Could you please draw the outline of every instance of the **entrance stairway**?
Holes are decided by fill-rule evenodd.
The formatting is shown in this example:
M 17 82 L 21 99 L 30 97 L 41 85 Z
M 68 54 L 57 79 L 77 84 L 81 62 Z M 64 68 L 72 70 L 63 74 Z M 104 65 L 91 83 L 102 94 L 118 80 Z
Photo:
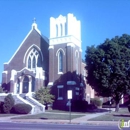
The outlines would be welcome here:
M 23 99 L 31 104 L 35 107 L 34 110 L 35 110 L 34 113 L 38 113 L 45 112 L 45 106 L 40 103 L 35 99 L 31 96 L 26 94 L 20 94 L 20 95 Z
M 12 94 L 13 97 L 15 101 L 15 104 L 20 103 L 24 103 L 28 104 L 32 106 L 31 114 L 41 113 L 45 112 L 45 106 L 40 103 L 36 100 L 30 95 L 24 94 Z M 9 94 L 2 93 L 4 94 L 0 94 L 0 101 L 4 101 L 4 98 Z

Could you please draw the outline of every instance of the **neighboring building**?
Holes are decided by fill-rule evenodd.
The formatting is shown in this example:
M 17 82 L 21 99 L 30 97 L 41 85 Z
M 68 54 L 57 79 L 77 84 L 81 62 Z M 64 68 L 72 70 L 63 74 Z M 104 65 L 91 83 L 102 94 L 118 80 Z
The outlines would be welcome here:
M 82 60 L 81 53 L 82 53 L 81 44 L 81 28 L 80 21 L 75 18 L 72 14 L 68 14 L 67 17 L 61 15 L 57 18 L 50 17 L 50 37 L 49 39 L 42 35 L 38 28 L 35 22 L 32 24 L 32 28 L 15 53 L 12 57 L 9 62 L 4 64 L 4 70 L 2 74 L 2 84 L 8 91 L 16 94 L 29 93 L 34 92 L 42 86 L 47 86 L 52 88 L 52 92 L 55 96 L 55 100 L 54 107 L 64 109 L 67 103 L 67 91 L 72 89 L 73 99 L 76 100 L 84 99 L 89 101 L 89 99 L 94 97 L 94 92 L 89 85 L 86 84 L 86 79 L 83 77 L 86 76 L 85 64 Z

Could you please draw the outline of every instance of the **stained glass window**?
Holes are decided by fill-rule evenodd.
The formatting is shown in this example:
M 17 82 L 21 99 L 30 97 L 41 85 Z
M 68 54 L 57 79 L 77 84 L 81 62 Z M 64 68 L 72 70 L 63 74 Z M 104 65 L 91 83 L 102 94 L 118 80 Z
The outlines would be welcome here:
M 59 53 L 58 61 L 59 59 L 58 63 L 59 61 L 58 65 L 59 63 L 58 67 L 59 65 L 59 72 L 63 72 L 63 54 L 61 50 Z

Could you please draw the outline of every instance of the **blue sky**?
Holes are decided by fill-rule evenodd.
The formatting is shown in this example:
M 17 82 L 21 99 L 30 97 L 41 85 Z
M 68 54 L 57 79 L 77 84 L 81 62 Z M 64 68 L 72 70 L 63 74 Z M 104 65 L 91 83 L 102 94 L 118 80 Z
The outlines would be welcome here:
M 1 47 L 0 56 L 0 73 L 2 73 L 3 69 L 3 63 L 8 62 L 27 34 L 30 31 L 34 16 L 36 18 L 36 22 L 38 25 L 39 30 L 41 31 L 43 35 L 49 37 L 49 21 L 50 17 L 55 17 L 57 18 L 60 14 L 65 16 L 69 13 L 73 13 L 77 18 L 77 19 L 81 21 L 81 27 L 82 49 L 83 51 L 82 56 L 83 60 L 84 58 L 86 47 L 86 46 L 97 45 L 104 42 L 105 39 L 108 38 L 110 39 L 116 36 L 120 36 L 125 33 L 130 35 L 130 0 L 64 0 L 66 1 L 60 0 L 0 0 L 0 43 Z M 1 74 L 0 74 L 0 80 L 1 78 Z

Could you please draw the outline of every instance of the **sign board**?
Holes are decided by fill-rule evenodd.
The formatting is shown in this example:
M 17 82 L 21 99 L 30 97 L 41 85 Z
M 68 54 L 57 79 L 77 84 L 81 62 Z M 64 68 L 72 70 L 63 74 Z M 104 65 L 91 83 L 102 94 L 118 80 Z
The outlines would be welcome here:
M 68 90 L 67 95 L 68 95 L 68 99 L 72 99 L 72 90 Z

